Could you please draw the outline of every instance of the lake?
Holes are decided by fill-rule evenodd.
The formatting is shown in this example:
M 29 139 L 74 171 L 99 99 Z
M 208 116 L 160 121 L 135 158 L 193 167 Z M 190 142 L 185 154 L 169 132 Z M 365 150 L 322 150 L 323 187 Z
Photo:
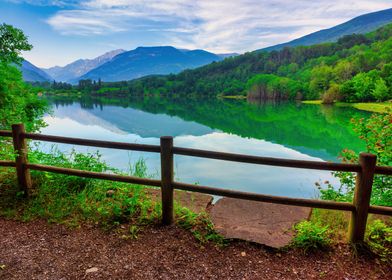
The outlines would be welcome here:
M 40 131 L 46 134 L 134 143 L 159 144 L 159 137 L 166 135 L 173 136 L 175 146 L 280 158 L 322 161 L 338 161 L 338 153 L 346 147 L 360 152 L 366 148 L 351 129 L 350 118 L 355 117 L 366 117 L 370 114 L 355 109 L 284 102 L 269 102 L 249 103 L 245 100 L 196 99 L 147 97 L 143 98 L 91 98 L 47 97 L 52 107 L 52 113 L 44 118 L 48 126 Z M 181 156 L 175 156 L 175 179 L 184 182 L 268 194 L 295 197 L 318 197 L 318 191 L 314 183 L 323 184 L 326 180 L 336 186 L 339 182 L 327 171 L 297 169 L 237 163 Z M 160 167 L 159 154 L 103 149 L 99 149 L 104 160 L 112 166 L 124 170 L 141 158 L 145 160 L 150 174 L 159 177 Z M 60 150 L 69 152 L 73 147 L 78 151 L 95 152 L 97 148 L 57 144 Z M 53 145 L 49 143 L 41 143 L 41 148 L 48 151 Z

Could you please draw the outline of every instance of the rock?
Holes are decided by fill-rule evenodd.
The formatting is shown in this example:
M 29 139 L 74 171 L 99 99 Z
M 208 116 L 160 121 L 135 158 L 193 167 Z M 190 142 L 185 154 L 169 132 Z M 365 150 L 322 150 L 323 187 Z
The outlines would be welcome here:
M 295 224 L 310 217 L 311 212 L 311 208 L 275 204 L 229 198 L 222 198 L 211 208 L 211 218 L 216 231 L 227 238 L 234 239 L 239 239 L 263 244 L 275 248 L 280 248 L 289 244 L 295 234 L 292 229 Z
M 93 268 L 86 269 L 86 273 L 93 273 L 98 272 L 98 268 L 96 267 L 91 267 Z

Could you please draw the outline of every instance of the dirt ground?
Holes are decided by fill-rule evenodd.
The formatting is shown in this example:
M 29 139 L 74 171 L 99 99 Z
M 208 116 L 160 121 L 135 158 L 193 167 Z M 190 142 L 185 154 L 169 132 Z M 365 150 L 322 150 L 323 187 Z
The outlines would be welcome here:
M 259 245 L 242 242 L 233 242 L 221 249 L 211 244 L 203 246 L 195 241 L 194 237 L 188 232 L 175 226 L 146 228 L 136 239 L 124 239 L 114 232 L 105 232 L 98 228 L 85 226 L 79 229 L 69 229 L 60 225 L 48 225 L 44 220 L 25 223 L 0 219 L 0 279 L 335 279 L 392 279 L 392 267 L 372 259 L 353 257 L 348 246 L 343 244 L 337 245 L 329 252 L 320 252 L 316 254 L 306 255 L 299 251 L 277 252 Z

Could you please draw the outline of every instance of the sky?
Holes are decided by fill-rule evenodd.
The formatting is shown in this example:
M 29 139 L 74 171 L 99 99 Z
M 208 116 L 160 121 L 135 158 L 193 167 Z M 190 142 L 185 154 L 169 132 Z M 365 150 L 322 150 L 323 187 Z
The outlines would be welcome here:
M 62 66 L 81 58 L 93 58 L 111 50 L 120 49 L 130 50 L 140 46 L 172 46 L 189 49 L 203 49 L 217 53 L 228 53 L 233 52 L 242 53 L 289 41 L 307 34 L 339 24 L 359 15 L 392 7 L 392 0 L 237 0 L 85 0 L 0 0 L 0 23 L 5 22 L 23 30 L 34 47 L 32 51 L 22 54 L 27 60 L 40 67 Z

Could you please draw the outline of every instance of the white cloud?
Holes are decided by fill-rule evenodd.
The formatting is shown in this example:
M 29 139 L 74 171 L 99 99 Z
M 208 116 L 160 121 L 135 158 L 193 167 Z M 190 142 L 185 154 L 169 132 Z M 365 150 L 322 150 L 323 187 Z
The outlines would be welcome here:
M 343 1 L 323 0 L 318 1 L 308 0 L 291 1 L 287 0 L 198 0 L 170 0 L 162 1 L 154 0 L 150 1 L 134 0 L 91 0 L 80 1 L 77 7 L 60 11 L 46 21 L 55 29 L 62 34 L 89 35 L 110 34 L 114 32 L 129 32 L 136 31 L 155 32 L 162 37 L 162 45 L 175 44 L 182 47 L 207 49 L 213 51 L 235 51 L 240 52 L 254 49 L 293 39 L 311 32 L 338 24 L 358 15 L 369 12 L 389 8 L 392 2 L 384 0 L 347 0 Z M 68 1 L 49 1 L 53 3 L 59 2 L 63 4 Z M 68 3 L 74 5 L 75 0 Z

